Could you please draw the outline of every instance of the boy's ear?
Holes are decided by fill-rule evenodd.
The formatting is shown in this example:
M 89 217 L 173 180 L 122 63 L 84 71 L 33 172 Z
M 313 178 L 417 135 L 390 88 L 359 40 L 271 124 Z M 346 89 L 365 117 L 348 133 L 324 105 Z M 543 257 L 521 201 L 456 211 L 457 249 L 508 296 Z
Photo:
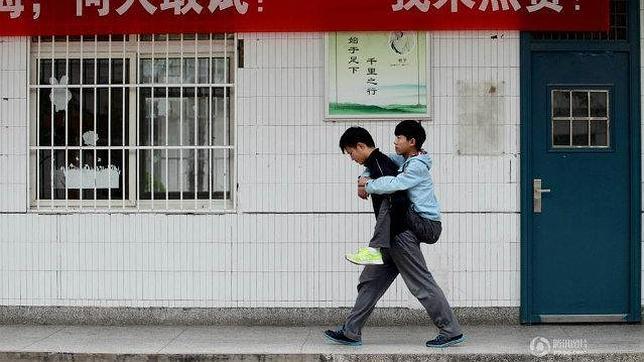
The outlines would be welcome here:
M 409 141 L 410 145 L 414 146 L 415 148 L 416 144 L 416 139 L 414 138 L 410 138 Z

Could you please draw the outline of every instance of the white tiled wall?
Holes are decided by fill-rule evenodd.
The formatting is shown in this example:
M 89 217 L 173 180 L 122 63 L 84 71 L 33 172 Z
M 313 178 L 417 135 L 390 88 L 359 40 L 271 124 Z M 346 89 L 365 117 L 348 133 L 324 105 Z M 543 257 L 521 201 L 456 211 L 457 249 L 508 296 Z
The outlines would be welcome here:
M 355 197 L 355 176 L 362 170 L 338 150 L 338 138 L 350 123 L 324 123 L 324 34 L 242 34 L 245 46 L 244 68 L 238 70 L 237 138 L 238 155 L 239 213 L 230 215 L 64 215 L 52 216 L 25 214 L 26 123 L 25 72 L 26 47 L 24 39 L 4 39 L 2 46 L 2 88 L 2 98 L 0 118 L 2 128 L 0 187 L 0 270 L 0 304 L 123 306 L 352 306 L 360 269 L 344 261 L 343 254 L 365 243 L 374 223 L 369 204 Z M 434 175 L 444 214 L 445 232 L 437 246 L 423 246 L 431 270 L 455 306 L 517 306 L 519 302 L 519 44 L 518 33 L 454 32 L 431 35 L 429 64 L 434 120 L 425 124 L 429 135 L 426 147 L 434 156 Z M 383 150 L 391 152 L 395 122 L 364 122 Z M 418 306 L 399 279 L 382 299 L 382 306 Z M 481 126 L 493 134 L 492 141 L 479 137 Z M 495 109 L 494 113 L 481 118 L 481 111 Z
M 0 38 L 0 212 L 26 212 L 26 206 L 26 131 L 26 117 L 27 59 L 26 42 L 24 38 Z

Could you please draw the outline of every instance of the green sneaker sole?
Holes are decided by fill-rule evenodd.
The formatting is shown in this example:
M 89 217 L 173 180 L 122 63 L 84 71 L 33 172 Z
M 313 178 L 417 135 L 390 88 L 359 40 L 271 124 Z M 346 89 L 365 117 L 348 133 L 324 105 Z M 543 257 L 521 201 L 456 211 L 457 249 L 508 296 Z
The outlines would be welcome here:
M 360 261 L 354 260 L 347 255 L 345 255 L 345 259 L 350 262 L 357 265 L 382 265 L 385 263 L 381 260 L 369 261 Z

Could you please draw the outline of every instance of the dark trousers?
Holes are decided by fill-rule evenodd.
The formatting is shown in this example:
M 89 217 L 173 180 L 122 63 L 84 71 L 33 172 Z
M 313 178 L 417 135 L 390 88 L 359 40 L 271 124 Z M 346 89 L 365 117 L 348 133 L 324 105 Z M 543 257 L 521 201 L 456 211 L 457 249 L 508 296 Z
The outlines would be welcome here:
M 454 337 L 462 333 L 460 326 L 444 294 L 432 276 L 428 269 L 417 238 L 411 231 L 404 231 L 393 238 L 390 249 L 382 249 L 384 265 L 367 265 L 360 276 L 358 287 L 358 294 L 354 307 L 344 323 L 343 329 L 346 336 L 360 341 L 362 328 L 378 302 L 394 280 L 400 274 L 410 291 L 421 303 L 438 329 L 440 334 L 449 337 Z
M 439 238 L 442 232 L 442 227 L 441 222 L 428 219 L 422 217 L 415 212 L 410 205 L 406 210 L 402 222 L 406 228 L 412 231 L 420 242 L 431 244 L 435 243 Z M 392 235 L 392 210 L 391 203 L 388 198 L 384 198 L 380 205 L 376 219 L 376 223 L 373 236 L 368 245 L 374 248 L 389 248 Z M 401 211 L 395 210 L 393 212 L 399 212 Z

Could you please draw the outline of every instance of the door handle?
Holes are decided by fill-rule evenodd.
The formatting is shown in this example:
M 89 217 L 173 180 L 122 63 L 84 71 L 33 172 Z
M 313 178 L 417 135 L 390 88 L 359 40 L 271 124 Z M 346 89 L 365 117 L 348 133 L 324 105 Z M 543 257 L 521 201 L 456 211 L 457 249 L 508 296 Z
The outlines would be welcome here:
M 533 209 L 534 213 L 542 213 L 542 194 L 547 193 L 551 193 L 551 189 L 542 189 L 542 179 L 533 179 Z

